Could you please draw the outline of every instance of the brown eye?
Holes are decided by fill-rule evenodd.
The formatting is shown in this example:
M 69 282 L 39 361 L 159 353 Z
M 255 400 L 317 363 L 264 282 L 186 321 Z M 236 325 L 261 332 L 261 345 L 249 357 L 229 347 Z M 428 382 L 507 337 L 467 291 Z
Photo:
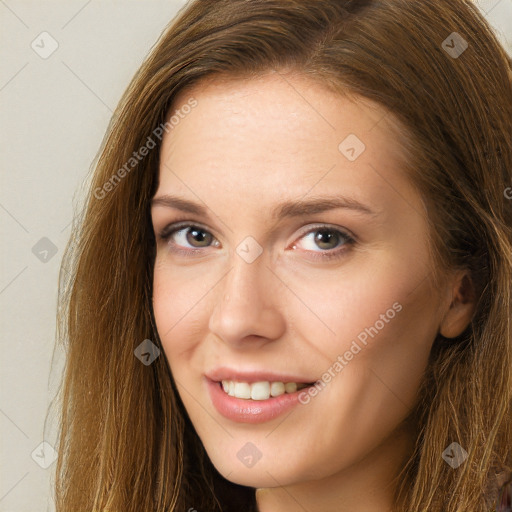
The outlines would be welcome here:
M 181 230 L 177 232 L 185 231 L 186 235 L 185 237 L 187 242 L 191 245 L 195 247 L 207 247 L 211 242 L 213 238 L 211 234 L 204 230 L 200 228 L 193 227 L 189 227 Z
M 301 243 L 302 247 L 309 251 L 319 252 L 318 249 L 329 250 L 336 249 L 338 246 L 347 244 L 354 241 L 352 237 L 345 233 L 337 229 L 326 227 L 320 227 L 309 231 L 299 238 L 304 242 Z
M 323 249 L 333 249 L 339 244 L 340 238 L 340 233 L 333 230 L 322 229 L 315 232 L 314 242 L 317 246 Z
M 179 252 L 191 254 L 198 250 L 212 246 L 220 245 L 213 235 L 207 230 L 199 226 L 190 224 L 182 224 L 180 225 L 168 225 L 160 234 L 160 238 L 168 243 L 169 248 L 174 252 Z
M 314 229 L 311 229 L 299 238 L 293 245 L 293 249 L 299 248 L 304 250 L 302 252 L 306 253 L 308 258 L 327 261 L 328 260 L 343 256 L 350 246 L 356 244 L 356 239 L 352 236 L 339 229 L 333 228 L 329 226 L 320 226 Z

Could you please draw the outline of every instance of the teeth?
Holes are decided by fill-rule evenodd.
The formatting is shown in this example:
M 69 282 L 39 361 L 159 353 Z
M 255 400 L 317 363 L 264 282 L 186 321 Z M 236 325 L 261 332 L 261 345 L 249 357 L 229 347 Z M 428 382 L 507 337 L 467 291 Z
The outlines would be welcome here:
M 222 387 L 225 393 L 236 398 L 258 400 L 266 400 L 272 397 L 277 397 L 286 393 L 293 393 L 308 386 L 307 384 L 290 382 L 286 383 L 280 382 L 270 382 L 266 381 L 256 382 L 251 384 L 243 382 L 239 382 L 224 380 L 222 382 Z
M 265 400 L 270 398 L 270 382 L 257 382 L 250 386 L 251 390 L 251 394 L 250 398 L 253 400 Z
M 270 393 L 272 397 L 276 397 L 281 395 L 285 393 L 285 384 L 281 382 L 272 382 L 270 386 Z
M 236 382 L 234 385 L 234 396 L 240 398 L 247 399 L 251 398 L 251 387 L 248 383 Z
M 285 389 L 286 393 L 293 393 L 297 391 L 297 384 L 292 382 L 285 384 Z

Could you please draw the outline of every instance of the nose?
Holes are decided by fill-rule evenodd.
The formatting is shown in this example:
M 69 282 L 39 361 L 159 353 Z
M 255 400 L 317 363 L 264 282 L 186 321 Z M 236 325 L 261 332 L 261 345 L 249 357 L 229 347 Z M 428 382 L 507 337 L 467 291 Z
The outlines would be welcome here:
M 260 256 L 255 262 L 247 263 L 235 253 L 233 265 L 219 286 L 209 323 L 209 330 L 220 339 L 234 348 L 240 349 L 247 347 L 254 349 L 255 345 L 261 346 L 283 336 L 285 328 L 285 321 L 277 301 L 280 283 L 274 274 L 266 267 L 264 258 Z

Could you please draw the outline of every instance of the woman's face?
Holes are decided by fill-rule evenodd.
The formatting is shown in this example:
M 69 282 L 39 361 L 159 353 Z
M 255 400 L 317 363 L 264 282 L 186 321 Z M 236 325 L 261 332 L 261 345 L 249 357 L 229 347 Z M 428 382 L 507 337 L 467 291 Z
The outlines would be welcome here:
M 305 78 L 271 74 L 256 80 L 197 85 L 177 99 L 174 107 L 182 113 L 162 142 L 158 189 L 152 203 L 152 217 L 158 246 L 154 271 L 154 310 L 158 331 L 182 401 L 215 467 L 231 481 L 255 487 L 274 487 L 330 477 L 383 452 L 383 447 L 398 435 L 400 422 L 410 413 L 432 345 L 449 302 L 447 290 L 432 290 L 426 219 L 421 199 L 404 174 L 398 144 L 385 110 L 366 100 L 354 103 Z M 386 453 L 388 460 L 403 455 L 396 445 Z M 193 95 L 198 105 L 179 110 Z

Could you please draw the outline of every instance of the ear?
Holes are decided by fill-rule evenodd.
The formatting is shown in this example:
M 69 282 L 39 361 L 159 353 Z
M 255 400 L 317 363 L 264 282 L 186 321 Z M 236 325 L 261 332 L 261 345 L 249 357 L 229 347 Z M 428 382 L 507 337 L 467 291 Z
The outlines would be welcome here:
M 453 279 L 451 289 L 450 287 L 451 302 L 440 325 L 439 333 L 446 338 L 453 338 L 459 336 L 467 327 L 471 321 L 476 308 L 476 294 L 469 270 L 464 270 L 458 272 Z

